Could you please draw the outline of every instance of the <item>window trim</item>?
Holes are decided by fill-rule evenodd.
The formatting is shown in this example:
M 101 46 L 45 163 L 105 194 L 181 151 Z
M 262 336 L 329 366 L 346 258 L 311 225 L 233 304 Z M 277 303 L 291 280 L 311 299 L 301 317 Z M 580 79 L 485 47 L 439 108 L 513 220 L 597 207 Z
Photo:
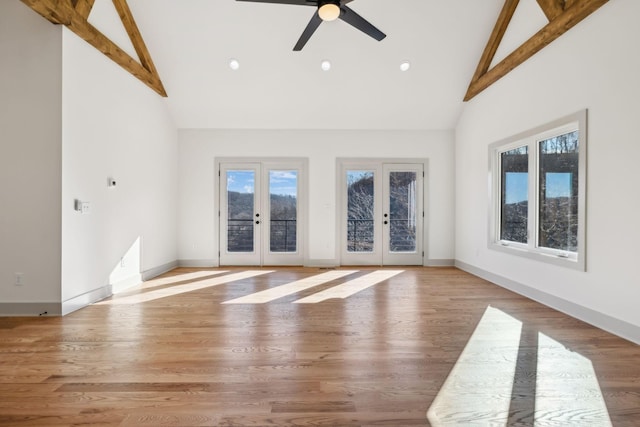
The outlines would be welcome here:
M 586 109 L 537 127 L 490 144 L 488 150 L 489 162 L 489 207 L 488 248 L 490 249 L 581 271 L 586 271 L 586 213 L 587 137 L 587 111 Z M 570 252 L 538 246 L 539 232 L 538 206 L 540 202 L 539 191 L 539 142 L 578 129 L 578 142 L 579 146 L 578 161 L 578 229 L 577 233 L 578 245 L 577 252 Z M 521 146 L 528 146 L 529 164 L 528 188 L 529 194 L 527 231 L 528 235 L 527 244 L 500 240 L 501 214 L 501 171 L 500 154 Z

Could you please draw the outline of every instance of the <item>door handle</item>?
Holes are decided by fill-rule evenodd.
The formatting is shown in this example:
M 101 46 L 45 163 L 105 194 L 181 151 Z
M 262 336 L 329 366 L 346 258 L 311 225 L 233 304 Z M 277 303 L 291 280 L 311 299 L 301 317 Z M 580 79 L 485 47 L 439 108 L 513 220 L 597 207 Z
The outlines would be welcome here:
M 385 225 L 389 224 L 387 223 L 389 222 L 385 220 L 383 223 Z
M 258 220 L 254 223 L 259 224 L 260 224 L 260 221 Z

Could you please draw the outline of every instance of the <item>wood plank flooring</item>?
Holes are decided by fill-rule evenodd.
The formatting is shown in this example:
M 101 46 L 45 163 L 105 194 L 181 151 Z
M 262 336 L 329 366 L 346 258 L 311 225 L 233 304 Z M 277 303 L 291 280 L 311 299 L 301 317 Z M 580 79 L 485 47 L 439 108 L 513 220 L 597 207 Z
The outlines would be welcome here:
M 334 426 L 357 427 L 390 426 L 640 426 L 640 347 L 453 268 L 400 268 L 400 274 L 371 274 L 384 269 L 350 267 L 351 273 L 320 276 L 328 270 L 310 268 L 178 269 L 128 291 L 62 318 L 0 318 L 0 426 Z M 347 282 L 358 284 L 356 293 L 345 292 Z M 376 282 L 367 285 L 367 275 Z

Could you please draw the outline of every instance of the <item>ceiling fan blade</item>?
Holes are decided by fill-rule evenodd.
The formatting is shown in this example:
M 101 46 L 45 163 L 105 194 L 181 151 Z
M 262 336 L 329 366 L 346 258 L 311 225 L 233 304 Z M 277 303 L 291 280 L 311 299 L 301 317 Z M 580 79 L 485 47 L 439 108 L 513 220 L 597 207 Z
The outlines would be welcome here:
M 345 5 L 342 5 L 341 8 L 342 13 L 340 15 L 340 19 L 344 21 L 368 35 L 376 40 L 380 41 L 386 37 L 386 35 L 354 11 Z
M 304 5 L 317 7 L 317 0 L 235 0 L 238 1 L 250 2 L 265 3 L 284 4 L 293 5 Z
M 317 29 L 322 22 L 322 20 L 319 16 L 318 12 L 316 11 L 296 44 L 293 50 L 296 51 L 301 51 L 310 38 Z

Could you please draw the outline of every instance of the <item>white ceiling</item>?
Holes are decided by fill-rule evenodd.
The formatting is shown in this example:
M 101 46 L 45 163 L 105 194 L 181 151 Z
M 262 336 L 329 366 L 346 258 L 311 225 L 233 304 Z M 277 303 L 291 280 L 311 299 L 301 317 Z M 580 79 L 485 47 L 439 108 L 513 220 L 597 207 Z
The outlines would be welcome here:
M 129 4 L 168 93 L 167 103 L 179 128 L 376 129 L 453 129 L 463 106 L 462 100 L 504 0 L 354 0 L 349 6 L 387 34 L 387 39 L 377 42 L 342 21 L 324 22 L 301 52 L 292 52 L 293 47 L 314 12 L 312 7 L 216 0 L 129 0 Z M 90 19 L 96 19 L 107 8 L 98 1 Z M 234 72 L 227 66 L 231 57 L 240 60 L 240 69 Z M 323 58 L 332 61 L 332 69 L 326 73 L 319 68 Z M 400 72 L 399 67 L 401 60 L 409 60 L 413 67 L 407 72 Z

